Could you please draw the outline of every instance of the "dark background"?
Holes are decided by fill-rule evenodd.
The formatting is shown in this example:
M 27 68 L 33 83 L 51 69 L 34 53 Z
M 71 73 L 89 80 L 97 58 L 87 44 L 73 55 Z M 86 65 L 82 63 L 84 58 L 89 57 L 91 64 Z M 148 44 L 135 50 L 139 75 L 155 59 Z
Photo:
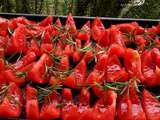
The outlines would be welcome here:
M 70 11 L 73 15 L 82 16 L 95 16 L 114 17 L 121 17 L 138 18 L 142 18 L 159 19 L 160 17 L 160 0 L 145 0 L 144 4 L 140 6 L 135 6 L 132 4 L 135 0 L 0 0 L 0 12 L 17 13 L 21 13 L 40 14 L 44 14 L 49 15 L 47 14 L 56 15 L 67 15 Z

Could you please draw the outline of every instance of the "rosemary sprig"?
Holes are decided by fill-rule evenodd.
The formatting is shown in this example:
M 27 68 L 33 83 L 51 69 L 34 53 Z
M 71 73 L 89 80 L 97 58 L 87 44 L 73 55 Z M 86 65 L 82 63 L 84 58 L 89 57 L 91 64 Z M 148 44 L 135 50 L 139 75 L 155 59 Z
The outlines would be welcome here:
M 86 52 L 92 49 L 92 44 L 91 43 L 89 44 L 84 47 L 80 49 L 79 50 L 79 51 L 84 52 Z
M 12 35 L 14 32 L 15 31 L 11 29 L 9 28 L 8 27 L 8 32 Z

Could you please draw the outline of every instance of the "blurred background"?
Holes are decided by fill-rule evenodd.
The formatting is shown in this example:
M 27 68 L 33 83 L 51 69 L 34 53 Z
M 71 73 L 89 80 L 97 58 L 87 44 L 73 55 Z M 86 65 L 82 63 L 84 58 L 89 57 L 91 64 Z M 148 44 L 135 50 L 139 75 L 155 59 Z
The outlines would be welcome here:
M 70 11 L 73 15 L 80 16 L 95 16 L 114 17 L 122 17 L 141 18 L 150 18 L 159 19 L 160 17 L 160 0 L 0 0 L 0 12 L 17 13 L 26 13 L 33 14 L 62 15 L 67 15 Z

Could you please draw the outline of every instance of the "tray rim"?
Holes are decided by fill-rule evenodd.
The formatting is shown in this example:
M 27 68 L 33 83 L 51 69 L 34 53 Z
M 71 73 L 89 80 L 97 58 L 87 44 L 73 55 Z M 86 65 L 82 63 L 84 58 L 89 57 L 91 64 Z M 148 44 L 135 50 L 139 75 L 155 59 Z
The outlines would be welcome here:
M 32 14 L 18 13 L 2 13 L 1 11 L 0 16 L 5 16 L 3 15 L 10 16 L 14 16 L 12 17 L 16 16 L 19 17 L 17 16 L 22 16 L 27 17 L 25 16 L 30 17 L 46 17 L 50 15 L 57 18 L 57 17 L 62 18 L 67 18 L 67 16 L 59 15 L 55 15 L 47 14 L 49 15 L 39 14 Z M 145 19 L 141 18 L 143 19 L 133 18 L 125 18 L 119 17 L 121 18 L 116 17 L 118 18 L 114 17 L 98 17 L 102 20 L 108 20 L 123 21 L 142 21 L 147 22 L 148 21 L 153 22 L 151 21 L 156 22 L 160 22 L 160 19 Z M 90 20 L 88 19 L 92 20 L 97 17 L 80 16 L 73 16 L 73 18 L 78 19 L 85 19 Z

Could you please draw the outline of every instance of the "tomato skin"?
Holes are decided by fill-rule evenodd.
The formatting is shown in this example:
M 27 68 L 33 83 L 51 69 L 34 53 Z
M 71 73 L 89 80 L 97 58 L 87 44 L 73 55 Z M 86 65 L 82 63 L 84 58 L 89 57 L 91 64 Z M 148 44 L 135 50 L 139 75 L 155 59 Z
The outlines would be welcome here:
M 15 69 L 20 69 L 25 66 L 34 61 L 34 59 L 35 61 L 37 57 L 35 53 L 36 52 L 31 52 L 27 53 L 24 57 L 23 55 L 23 58 L 22 58 L 18 61 L 12 65 Z
M 155 62 L 154 64 L 154 59 L 152 57 L 152 52 L 148 50 L 146 50 L 142 53 L 141 57 L 142 63 L 142 69 L 145 80 L 144 78 L 144 84 L 146 84 L 148 86 L 155 86 L 160 84 L 160 80 L 159 79 L 160 74 L 159 70 L 160 71 L 158 67 L 157 68 Z
M 99 17 L 96 17 L 93 22 L 92 25 L 92 37 L 97 43 L 99 39 L 100 41 L 102 33 L 105 29 L 105 28 L 102 22 Z
M 110 44 L 115 44 L 113 43 L 118 44 L 119 44 L 123 46 L 124 46 L 124 39 L 123 35 L 119 30 L 117 27 L 118 26 L 112 25 L 110 29 Z
M 68 56 L 69 57 L 73 55 L 74 49 L 73 51 L 73 46 L 69 45 L 66 45 L 65 47 L 64 54 Z
M 49 43 L 42 43 L 40 48 L 41 54 L 46 53 L 51 53 L 53 49 L 53 45 Z
M 79 86 L 84 85 L 86 78 L 86 64 L 84 60 L 81 60 L 81 61 L 75 68 L 72 73 L 68 76 L 64 82 L 64 86 L 65 85 L 72 88 L 77 88 Z
M 36 89 L 28 85 L 26 87 L 26 108 L 25 106 L 26 110 L 26 118 L 32 120 L 38 120 L 39 118 L 39 109 L 37 95 L 38 94 Z M 34 113 L 33 111 L 34 109 Z
M 112 44 L 109 48 L 107 53 L 108 53 L 109 56 L 114 55 L 116 55 L 118 57 L 124 57 L 125 51 L 126 48 L 121 45 L 117 44 Z
M 16 28 L 12 36 L 11 41 L 14 51 L 15 52 L 23 52 L 27 49 L 27 45 L 26 42 L 27 44 L 26 39 L 26 30 L 24 26 L 18 26 L 20 27 Z
M 52 37 L 51 34 L 47 31 L 45 31 L 44 34 L 41 39 L 42 39 L 42 43 L 50 43 L 51 45 L 52 41 Z
M 132 103 L 132 119 L 135 120 L 133 119 L 140 120 L 146 120 L 146 116 L 141 104 L 141 102 L 138 95 L 137 96 L 137 91 L 136 90 L 133 86 L 135 85 L 132 83 L 132 87 L 130 87 L 129 91 L 131 103 Z
M 99 97 L 101 97 L 104 91 L 102 89 L 95 85 L 95 83 L 102 84 L 103 80 L 103 78 L 105 71 L 108 59 L 108 56 L 104 54 L 105 55 L 102 55 L 96 64 L 93 71 L 90 73 L 86 81 L 87 84 L 91 84 L 92 85 L 92 89 L 95 95 Z
M 77 104 L 76 106 L 73 102 L 72 93 L 70 89 L 66 88 L 64 88 L 62 92 L 62 95 L 63 101 L 65 104 L 65 105 L 62 109 L 61 113 L 62 117 L 61 115 L 62 120 L 78 120 L 79 118 L 79 116 L 77 115 L 79 115 L 77 111 L 78 111 Z
M 38 42 L 36 40 L 32 39 L 30 43 L 30 46 L 28 46 L 28 50 L 27 50 L 26 54 L 31 52 L 35 52 L 38 57 L 41 53 L 40 50 L 40 49 L 38 45 Z
M 60 108 L 57 108 L 57 107 L 60 103 L 60 99 L 57 92 L 55 91 L 54 91 L 50 94 L 48 94 L 50 95 L 46 97 L 46 100 L 45 98 L 43 105 L 42 103 L 42 107 L 40 113 L 40 119 L 47 119 L 47 120 L 59 118 L 60 116 Z
M 91 28 L 90 21 L 87 21 L 83 26 L 81 29 L 82 30 L 78 33 L 76 37 L 78 38 L 76 39 L 80 39 L 82 41 L 90 41 L 91 34 L 91 30 L 90 26 Z
M 71 35 L 77 35 L 77 29 L 73 18 L 71 13 L 70 13 L 67 18 L 65 26 L 65 29 L 68 30 Z
M 8 27 L 8 20 L 4 18 L 0 17 L 0 31 L 6 30 Z
M 102 47 L 106 48 L 110 46 L 110 31 L 111 30 L 107 29 L 103 31 L 102 30 L 101 37 L 98 41 L 98 45 L 102 46 Z
M 93 59 L 94 58 L 94 54 L 92 50 L 88 50 L 84 55 L 83 58 L 86 63 L 87 63 Z
M 142 66 L 141 63 L 142 65 L 140 55 L 137 50 L 134 50 L 130 48 L 127 48 L 125 54 L 124 59 L 125 67 L 127 71 L 128 72 L 130 77 L 134 77 L 139 78 L 143 83 L 144 78 L 143 73 L 142 75 L 141 66 Z
M 117 116 L 118 120 L 146 120 L 146 117 L 142 107 L 141 102 L 137 94 L 137 92 L 135 88 L 134 89 L 134 85 L 135 84 L 131 83 L 131 87 L 128 88 L 128 90 L 126 90 L 123 94 L 119 96 L 117 110 Z
M 53 20 L 53 17 L 51 16 L 49 16 L 47 17 L 39 23 L 39 26 L 45 27 L 51 24 L 52 24 Z
M 0 72 L 4 71 L 5 69 L 5 62 L 3 58 L 0 58 Z
M 160 52 L 158 48 L 153 48 L 151 53 L 153 60 L 160 69 L 160 62 L 159 64 L 160 56 Z
M 94 112 L 92 113 L 96 114 L 95 119 L 96 120 L 106 120 L 107 117 L 107 120 L 113 120 L 115 119 L 116 111 L 116 101 L 117 95 L 114 91 L 110 90 L 108 90 L 104 92 L 103 97 L 102 95 L 95 104 L 93 108 L 93 110 Z
M 73 54 L 73 59 L 74 63 L 76 63 L 80 61 L 81 59 L 81 53 L 78 51 L 74 51 Z
M 20 89 L 20 88 L 17 87 L 16 84 L 11 82 L 8 87 L 8 90 L 5 97 L 3 99 L 2 103 L 0 105 L 0 114 L 1 118 L 18 118 L 20 116 L 22 109 L 23 102 L 22 93 Z
M 132 104 L 130 100 L 128 95 L 126 93 L 124 94 L 120 96 L 119 95 L 118 101 L 117 112 L 117 116 L 118 120 L 133 120 L 131 119 L 132 113 Z
M 53 65 L 53 62 L 50 57 L 46 54 L 42 54 L 42 55 L 38 61 L 34 64 L 32 69 L 27 73 L 29 74 L 27 74 L 29 79 L 34 82 L 37 83 L 38 83 L 42 84 L 47 82 L 47 79 L 45 79 L 45 74 L 44 76 L 45 72 L 45 68 L 46 66 L 44 65 L 51 66 Z
M 107 82 L 114 82 L 116 81 L 121 82 L 119 81 L 123 82 L 128 80 L 129 76 L 127 72 L 124 67 L 123 68 L 117 56 L 113 55 L 112 55 L 108 57 L 107 66 L 104 77 L 105 78 Z
M 94 116 L 92 115 L 91 115 L 93 111 L 92 110 L 90 107 L 89 102 L 90 104 L 90 91 L 89 93 L 88 89 L 84 88 L 82 88 L 79 97 L 78 95 L 79 100 L 79 104 L 78 108 L 79 118 L 78 120 L 86 120 L 87 117 L 88 119 L 89 120 L 94 120 Z
M 12 82 L 13 82 L 18 86 L 20 86 L 24 84 L 25 82 L 25 77 L 20 77 L 15 74 L 17 73 L 10 69 L 7 70 L 6 71 L 5 69 L 4 74 L 5 79 L 6 77 L 7 83 Z
M 69 58 L 68 56 L 63 56 L 60 61 L 60 64 L 58 68 L 60 68 L 58 69 L 62 71 L 69 70 L 70 67 Z
M 159 103 L 159 101 L 155 98 L 157 97 L 155 97 L 148 91 L 144 89 L 142 93 L 142 104 L 144 111 L 145 111 L 147 120 L 159 120 L 160 118 L 160 108 L 158 107 Z
M 146 44 L 146 40 L 144 39 L 145 38 L 140 35 L 136 35 L 135 38 L 136 43 L 141 50 L 143 50 Z

